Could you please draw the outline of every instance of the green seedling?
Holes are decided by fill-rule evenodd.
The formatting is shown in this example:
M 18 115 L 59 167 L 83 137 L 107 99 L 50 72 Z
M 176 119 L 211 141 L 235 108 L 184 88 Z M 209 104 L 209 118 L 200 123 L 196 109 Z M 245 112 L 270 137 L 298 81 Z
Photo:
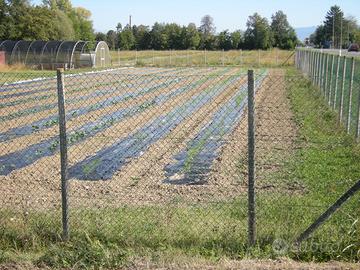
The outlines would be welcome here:
M 92 161 L 88 164 L 84 165 L 83 170 L 83 172 L 85 176 L 89 176 L 90 174 L 94 172 L 100 163 L 100 160 L 98 159 L 96 159 Z

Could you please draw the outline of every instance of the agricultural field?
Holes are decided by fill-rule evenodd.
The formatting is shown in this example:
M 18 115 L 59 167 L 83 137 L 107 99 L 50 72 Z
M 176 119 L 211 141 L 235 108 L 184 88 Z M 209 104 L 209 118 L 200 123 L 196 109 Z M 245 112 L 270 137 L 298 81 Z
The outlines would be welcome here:
M 244 70 L 236 68 L 168 69 L 146 68 L 122 69 L 84 75 L 70 75 L 65 77 L 66 93 L 66 113 L 68 133 L 69 171 L 69 178 L 74 180 L 74 190 L 82 192 L 85 185 L 88 189 L 86 194 L 94 199 L 101 196 L 107 190 L 118 199 L 115 203 L 136 203 L 141 195 L 143 203 L 170 201 L 174 198 L 168 193 L 182 185 L 198 185 L 213 181 L 236 181 L 233 177 L 225 178 L 222 171 L 214 173 L 210 170 L 220 155 L 220 150 L 244 117 L 244 110 L 246 105 L 247 87 Z M 58 201 L 56 186 L 58 169 L 59 151 L 56 80 L 50 78 L 36 81 L 9 84 L 1 88 L 1 108 L 0 119 L 5 124 L 1 126 L 0 143 L 1 143 L 0 172 L 2 183 L 2 194 L 12 194 L 11 198 L 3 195 L 0 205 L 11 205 L 12 196 L 21 190 L 28 205 L 43 207 L 50 207 Z M 256 82 L 256 87 L 260 87 L 266 75 L 266 70 L 259 70 L 259 76 Z M 229 165 L 222 168 L 230 175 L 237 176 L 229 158 Z M 232 197 L 238 192 L 236 187 L 219 196 Z M 158 185 L 165 186 L 164 190 L 155 194 L 144 187 L 157 189 Z M 200 194 L 194 193 L 185 194 L 193 200 L 199 199 Z M 211 187 L 206 197 L 217 192 Z M 38 196 L 32 197 L 24 194 L 31 194 L 35 189 Z M 133 187 L 136 192 L 128 192 L 127 186 Z M 18 179 L 15 183 L 9 179 Z
M 190 50 L 158 51 L 111 51 L 112 66 L 131 66 L 135 65 L 144 66 L 156 66 L 160 67 L 169 66 L 232 66 L 255 67 L 271 67 L 290 66 L 294 64 L 293 51 L 275 49 L 264 51 L 260 50 L 256 51 L 239 50 L 223 51 L 208 51 Z
M 247 128 L 247 71 L 239 67 L 219 67 L 152 67 L 120 68 L 76 74 L 67 71 L 64 78 L 68 152 L 69 214 L 71 241 L 64 246 L 61 241 L 61 207 L 58 111 L 56 78 L 52 75 L 33 80 L 23 72 L 19 83 L 15 73 L 0 73 L 5 83 L 0 83 L 0 165 L 0 215 L 6 218 L 0 219 L 0 251 L 0 261 L 17 261 L 25 256 L 33 262 L 61 268 L 79 264 L 88 265 L 84 258 L 94 256 L 97 267 L 109 267 L 121 265 L 134 254 L 147 257 L 149 250 L 173 258 L 191 255 L 212 260 L 221 257 L 234 259 L 247 257 L 274 258 L 285 254 L 293 259 L 323 261 L 337 259 L 354 262 L 357 258 L 359 225 L 356 221 L 357 197 L 352 200 L 311 239 L 303 249 L 293 250 L 290 243 L 360 176 L 359 166 L 358 145 L 336 125 L 336 117 L 318 91 L 293 69 L 255 69 L 256 137 L 256 173 L 258 244 L 252 249 L 247 248 Z M 280 241 L 286 241 L 286 251 L 273 246 Z M 319 242 L 328 245 L 333 249 L 315 249 Z

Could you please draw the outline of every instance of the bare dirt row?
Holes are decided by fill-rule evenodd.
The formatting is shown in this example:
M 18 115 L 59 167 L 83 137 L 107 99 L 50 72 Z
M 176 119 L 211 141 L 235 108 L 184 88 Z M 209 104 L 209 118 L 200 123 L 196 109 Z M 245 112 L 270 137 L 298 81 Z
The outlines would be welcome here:
M 59 167 L 58 162 L 59 158 L 58 154 L 54 156 L 40 159 L 35 163 L 23 169 L 15 171 L 8 176 L 0 178 L 2 183 L 1 188 L 3 196 L 0 204 L 15 205 L 19 207 L 33 207 L 38 208 L 59 207 Z M 71 165 L 83 159 L 87 156 L 92 154 L 109 144 L 124 137 L 161 113 L 165 113 L 186 100 L 192 97 L 195 93 L 206 89 L 217 80 L 215 76 L 210 82 L 203 83 L 202 85 L 175 98 L 170 102 L 160 108 L 155 108 L 145 112 L 129 120 L 115 125 L 110 129 L 103 132 L 97 136 L 86 141 L 70 151 L 69 160 Z M 96 184 L 100 187 L 96 196 L 102 197 L 102 190 L 107 190 L 101 184 L 105 183 L 100 182 Z M 81 182 L 79 189 L 88 190 L 87 182 Z M 105 139 L 105 142 L 99 143 L 99 138 Z M 79 197 L 82 196 L 80 191 Z
M 245 110 L 242 119 L 233 132 L 224 138 L 226 143 L 221 147 L 218 157 L 212 167 L 212 172 L 206 184 L 202 185 L 176 185 L 164 183 L 165 174 L 164 170 L 165 166 L 172 162 L 174 155 L 180 152 L 186 145 L 224 104 L 239 88 L 239 82 L 228 87 L 211 102 L 205 104 L 197 111 L 178 125 L 166 136 L 150 146 L 144 153 L 130 161 L 116 173 L 110 181 L 81 181 L 70 178 L 70 199 L 72 206 L 101 207 L 129 205 L 142 205 L 161 204 L 175 202 L 208 202 L 225 201 L 244 195 L 247 187 L 247 168 L 246 164 L 247 148 L 247 114 Z M 257 113 L 256 120 L 258 168 L 257 172 L 259 179 L 256 187 L 266 189 L 269 184 L 267 176 L 280 168 L 276 162 L 273 166 L 269 166 L 273 160 L 267 157 L 271 155 L 285 156 L 294 151 L 294 141 L 297 136 L 297 128 L 294 122 L 289 101 L 286 92 L 286 84 L 283 73 L 278 71 L 271 71 L 269 75 L 262 83 L 256 95 Z M 60 209 L 60 201 L 59 154 L 49 157 L 43 158 L 31 165 L 13 172 L 8 177 L 0 176 L 1 185 L 0 190 L 3 195 L 0 199 L 0 206 L 42 210 L 51 208 Z M 213 78 L 176 97 L 157 108 L 151 108 L 125 121 L 122 121 L 79 144 L 69 149 L 69 167 L 135 132 L 155 118 L 171 111 L 175 106 L 179 106 L 192 98 L 195 94 L 206 90 L 220 82 L 220 77 Z M 239 71 L 235 69 L 225 75 L 234 74 Z M 241 82 L 245 83 L 245 77 Z
M 142 86 L 142 88 L 146 88 L 163 84 L 161 87 L 155 91 L 112 105 L 106 106 L 67 121 L 67 130 L 70 132 L 75 130 L 85 124 L 90 123 L 105 116 L 122 109 L 143 104 L 145 102 L 155 98 L 157 96 L 166 94 L 176 89 L 190 84 L 190 81 L 186 79 L 182 79 L 178 81 L 174 81 L 174 79 L 170 77 L 164 77 L 158 79 L 150 85 Z M 0 148 L 3 155 L 17 151 L 25 148 L 40 141 L 58 136 L 58 125 L 56 124 L 51 127 L 29 135 L 16 138 L 9 142 L 8 141 L 0 143 Z M 67 106 L 66 110 L 69 111 L 79 109 L 90 106 L 100 105 L 105 101 L 114 100 L 119 96 L 126 93 L 122 91 L 119 93 L 116 92 L 109 95 L 100 95 L 89 101 L 71 106 Z M 39 115 L 27 117 L 26 124 L 29 124 L 39 120 Z M 210 73 L 210 70 L 206 71 L 202 71 L 200 76 L 191 78 L 194 80 L 199 80 L 206 77 L 206 75 Z M 16 120 L 6 122 L 6 126 L 16 126 Z M 48 111 L 42 113 L 44 118 L 46 114 L 53 115 L 53 113 Z M 133 93 L 137 89 L 134 89 L 128 93 Z M 181 72 L 182 76 L 186 76 L 186 73 Z M 70 100 L 71 100 L 71 97 L 66 97 Z M 169 82 L 171 84 L 164 84 Z

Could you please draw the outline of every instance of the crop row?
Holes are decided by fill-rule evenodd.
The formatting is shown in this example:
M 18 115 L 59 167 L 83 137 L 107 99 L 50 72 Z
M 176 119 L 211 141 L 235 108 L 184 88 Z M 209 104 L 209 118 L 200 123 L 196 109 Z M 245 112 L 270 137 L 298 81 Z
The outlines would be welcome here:
M 67 113 L 66 117 L 68 121 L 75 119 L 80 116 L 114 105 L 146 95 L 155 91 L 159 91 L 165 87 L 184 81 L 187 77 L 175 77 L 168 80 L 158 83 L 150 87 L 140 88 L 131 93 L 126 93 L 122 95 L 111 98 L 107 98 L 105 101 L 71 110 Z M 21 126 L 16 127 L 0 134 L 0 142 L 3 142 L 44 130 L 58 124 L 58 114 L 54 114 L 43 119 Z M 57 103 L 52 104 L 40 105 L 34 108 L 30 108 L 26 110 L 16 112 L 10 115 L 0 117 L 3 120 L 9 120 L 14 119 L 17 117 L 33 113 L 56 108 Z M 128 88 L 124 86 L 124 87 L 113 90 L 98 90 L 86 96 L 74 99 L 68 101 L 66 105 L 73 104 L 107 94 L 111 93 L 115 93 Z M 152 75 L 151 78 L 141 82 L 146 85 L 152 83 L 157 77 Z
M 224 81 L 217 82 L 207 89 L 195 95 L 190 99 L 172 109 L 169 113 L 160 116 L 145 125 L 137 131 L 107 147 L 98 152 L 94 155 L 69 168 L 69 177 L 86 180 L 104 180 L 111 179 L 114 173 L 134 158 L 138 157 L 152 145 L 167 135 L 179 124 L 202 107 L 210 103 L 213 99 L 224 91 L 230 85 L 242 78 L 236 75 L 227 77 Z
M 247 85 L 243 85 L 230 99 L 229 101 L 222 105 L 220 109 L 215 113 L 210 121 L 195 135 L 193 139 L 189 141 L 185 149 L 181 151 L 172 158 L 176 161 L 165 167 L 166 176 L 165 183 L 178 184 L 189 184 L 193 185 L 198 184 L 204 184 L 214 161 L 218 156 L 220 147 L 225 143 L 224 137 L 232 132 L 243 116 L 243 111 L 247 104 Z M 265 72 L 256 79 L 256 89 L 258 89 L 264 78 Z
M 139 105 L 122 109 L 106 115 L 96 121 L 86 124 L 81 127 L 69 132 L 68 136 L 69 146 L 76 144 L 86 139 L 95 135 L 100 132 L 129 117 L 131 117 L 155 105 L 159 106 L 172 98 L 201 84 L 211 79 L 211 74 L 207 76 L 200 76 L 201 79 L 185 86 L 179 87 L 174 89 L 168 93 L 158 96 Z M 0 162 L 2 166 L 0 169 L 0 174 L 6 175 L 17 169 L 22 168 L 31 164 L 40 158 L 53 155 L 58 149 L 59 142 L 58 137 L 52 137 L 52 138 L 30 146 L 22 150 L 11 153 L 0 157 Z M 227 70 L 225 70 L 220 73 L 223 73 Z

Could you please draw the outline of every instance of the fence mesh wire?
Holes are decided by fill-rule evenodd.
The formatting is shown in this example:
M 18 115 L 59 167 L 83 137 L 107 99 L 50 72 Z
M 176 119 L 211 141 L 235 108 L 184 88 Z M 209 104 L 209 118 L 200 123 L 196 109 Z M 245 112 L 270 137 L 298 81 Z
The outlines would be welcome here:
M 246 71 L 238 68 L 135 68 L 79 74 L 66 73 L 64 77 L 68 151 L 69 217 L 70 235 L 84 233 L 132 247 L 139 246 L 159 248 L 163 246 L 185 247 L 220 248 L 233 255 L 244 251 L 247 245 L 248 149 L 247 95 L 248 83 Z M 340 76 L 335 80 L 309 73 L 310 81 L 297 74 L 290 75 L 284 70 L 256 70 L 255 82 L 256 164 L 256 204 L 257 242 L 259 246 L 270 245 L 276 254 L 295 252 L 290 244 L 357 179 L 332 179 L 332 164 L 321 168 L 317 162 L 310 165 L 305 159 L 315 160 L 306 148 L 316 144 L 321 150 L 320 162 L 333 147 L 309 131 L 300 131 L 302 124 L 296 101 L 306 99 L 305 105 L 310 109 L 321 106 L 320 114 L 328 114 L 330 120 L 334 113 L 330 106 L 338 107 L 340 91 L 342 80 L 347 90 L 351 85 Z M 29 223 L 41 229 L 46 222 L 49 235 L 59 235 L 61 231 L 61 210 L 58 97 L 56 77 L 51 73 L 45 74 L 47 78 L 26 81 L 40 75 L 28 74 L 18 75 L 3 73 L 0 77 L 1 117 L 0 152 L 1 228 L 11 228 L 16 223 Z M 358 197 L 356 197 L 319 230 L 312 239 L 315 243 L 331 246 L 332 250 L 316 246 L 329 258 L 340 256 L 355 257 L 358 249 Z M 326 87 L 321 90 L 311 87 L 311 80 L 315 82 L 323 80 Z M 353 95 L 359 95 L 358 77 L 353 84 Z M 325 69 L 335 74 L 330 56 Z M 307 111 L 305 121 L 310 121 L 319 116 Z M 326 98 L 312 99 L 310 91 L 315 91 Z M 302 250 L 298 255 L 309 254 L 308 250 Z M 340 58 L 339 65 L 343 65 L 344 59 Z M 344 97 L 344 105 L 350 101 Z M 354 177 L 359 171 L 354 168 Z M 329 129 L 334 128 L 329 121 Z M 351 125 L 353 133 L 354 120 Z
M 347 132 L 360 139 L 360 122 L 359 118 L 360 98 L 360 66 L 359 59 L 355 57 L 342 56 L 309 50 L 298 50 L 296 53 L 297 67 L 308 76 L 313 83 L 319 87 L 323 95 L 329 106 L 337 111 L 339 122 L 343 124 Z

